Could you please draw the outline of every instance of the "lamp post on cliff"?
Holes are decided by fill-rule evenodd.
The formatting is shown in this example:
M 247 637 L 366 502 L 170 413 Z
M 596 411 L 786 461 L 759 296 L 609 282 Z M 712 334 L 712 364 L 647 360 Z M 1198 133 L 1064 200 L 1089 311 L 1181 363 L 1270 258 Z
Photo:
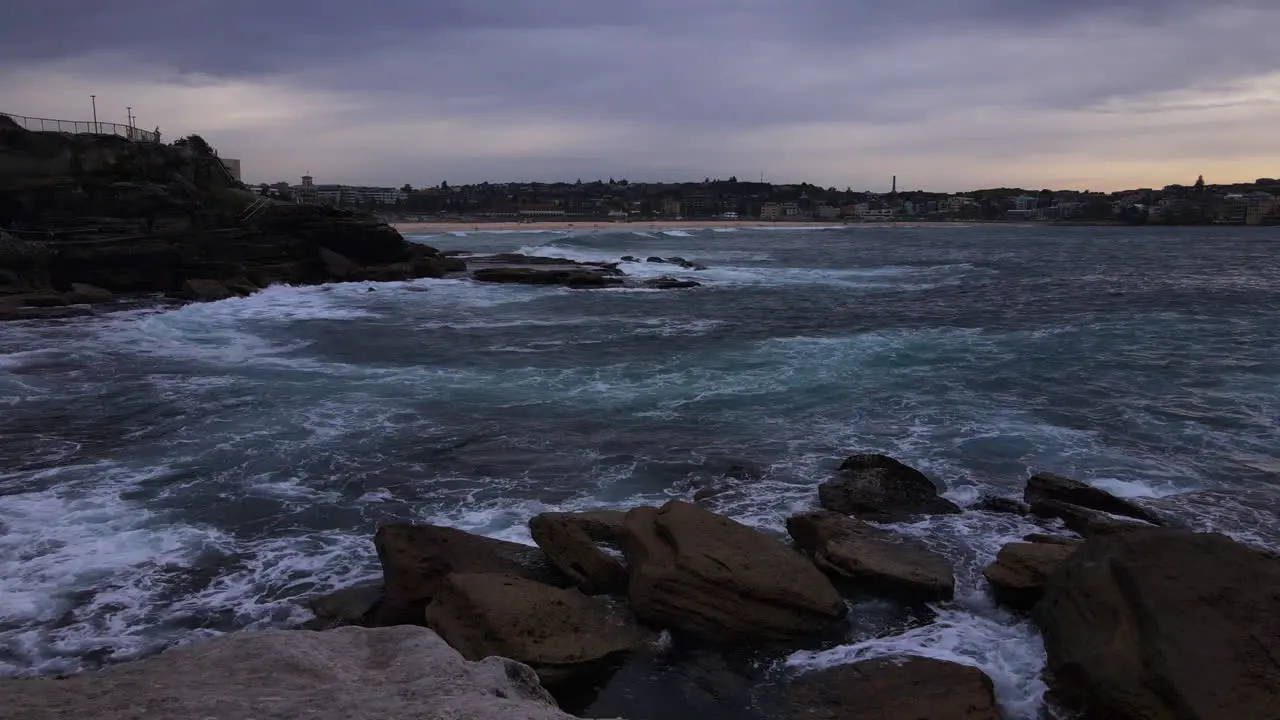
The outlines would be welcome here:
M 133 127 L 134 126 L 131 106 L 127 106 L 127 126 L 128 128 L 127 132 L 129 140 L 135 140 Z
M 94 131 L 95 135 L 99 130 L 96 113 L 96 95 L 91 93 L 91 100 L 93 111 L 93 115 Z

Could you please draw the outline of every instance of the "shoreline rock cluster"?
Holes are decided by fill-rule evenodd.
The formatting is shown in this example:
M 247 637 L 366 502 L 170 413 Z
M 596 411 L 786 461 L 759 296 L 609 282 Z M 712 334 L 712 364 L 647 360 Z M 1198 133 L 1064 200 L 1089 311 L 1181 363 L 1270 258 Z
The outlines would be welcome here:
M 316 598 L 311 628 L 407 622 L 432 628 L 471 661 L 498 654 L 529 665 L 553 694 L 600 687 L 625 659 L 654 654 L 657 633 L 669 633 L 674 641 L 719 649 L 781 652 L 839 642 L 850 619 L 847 598 L 873 595 L 909 605 L 950 600 L 956 591 L 951 561 L 919 541 L 875 524 L 965 511 L 939 495 L 937 485 L 921 472 L 885 455 L 852 455 L 819 490 L 821 509 L 799 513 L 786 521 L 791 543 L 676 499 L 660 507 L 536 515 L 529 523 L 537 548 L 474 536 L 446 527 L 385 525 L 375 539 L 385 581 L 364 587 L 356 603 Z M 1065 530 L 1037 533 L 1003 547 L 984 573 L 993 600 L 1017 613 L 1025 613 L 1045 635 L 1051 703 L 1092 717 L 1180 719 L 1263 718 L 1280 699 L 1280 662 L 1263 647 L 1280 647 L 1280 558 L 1217 535 L 1191 532 L 1157 509 L 1049 472 L 1031 476 L 1021 499 L 987 498 L 981 507 L 1062 522 Z M 791 680 L 787 698 L 790 718 L 1000 718 L 990 679 L 976 668 L 920 656 L 874 659 L 799 675 Z
M 914 607 L 953 599 L 956 581 L 950 561 L 920 541 L 875 524 L 966 512 L 941 496 L 933 479 L 883 454 L 860 454 L 849 457 L 819 490 L 820 507 L 787 519 L 790 542 L 679 499 L 657 507 L 537 515 L 528 521 L 536 547 L 507 542 L 440 526 L 395 524 L 380 527 L 374 538 L 383 580 L 310 600 L 315 617 L 300 630 L 242 634 L 170 650 L 157 658 L 61 680 L 4 680 L 30 718 L 97 696 L 121 703 L 126 691 L 167 719 L 202 687 L 227 708 L 261 700 L 281 662 L 288 691 L 279 694 L 279 708 L 318 707 L 333 713 L 369 695 L 394 693 L 407 676 L 443 668 L 446 678 L 422 677 L 397 712 L 406 712 L 427 693 L 450 692 L 478 718 L 498 717 L 500 701 L 522 702 L 521 717 L 565 717 L 548 697 L 578 704 L 604 687 L 619 666 L 684 646 L 724 653 L 783 653 L 840 643 L 852 622 L 849 599 L 872 596 Z M 1207 720 L 1272 717 L 1280 696 L 1280 557 L 1218 535 L 1191 532 L 1153 505 L 1121 498 L 1073 479 L 1042 472 L 1029 478 L 1022 499 L 988 498 L 978 504 L 985 509 L 1044 518 L 1066 531 L 1035 533 L 1002 548 L 984 573 L 993 600 L 1031 619 L 1044 635 L 1050 704 L 1084 716 L 1125 720 Z M 784 700 L 788 718 L 943 719 L 1001 720 L 991 679 L 975 666 L 900 654 L 805 673 L 789 678 Z M 169 690 L 155 685 L 187 674 L 196 658 L 220 666 L 253 657 L 264 669 L 241 697 L 227 698 L 235 674 Z M 349 685 L 356 699 L 329 704 L 335 689 Z M 505 667 L 506 686 L 488 669 Z M 472 687 L 454 692 L 463 675 Z M 290 684 L 303 671 L 311 681 Z M 62 681 L 72 693 L 50 689 Z M 376 647 L 378 660 L 362 659 Z

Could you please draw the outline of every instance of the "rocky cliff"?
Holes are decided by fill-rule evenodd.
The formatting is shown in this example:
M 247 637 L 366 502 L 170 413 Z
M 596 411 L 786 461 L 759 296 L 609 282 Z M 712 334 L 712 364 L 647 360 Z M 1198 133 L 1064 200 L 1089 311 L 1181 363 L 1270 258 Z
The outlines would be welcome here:
M 273 283 L 312 284 L 334 281 L 387 281 L 439 276 L 466 269 L 461 259 L 443 257 L 436 249 L 406 242 L 394 229 L 371 216 L 321 207 L 276 204 L 255 208 L 258 197 L 230 179 L 209 147 L 196 137 L 168 145 L 131 142 L 120 137 L 28 132 L 0 117 L 0 318 L 56 316 L 92 312 L 78 305 L 105 300 L 118 293 L 162 293 L 191 300 L 216 299 L 252 292 Z

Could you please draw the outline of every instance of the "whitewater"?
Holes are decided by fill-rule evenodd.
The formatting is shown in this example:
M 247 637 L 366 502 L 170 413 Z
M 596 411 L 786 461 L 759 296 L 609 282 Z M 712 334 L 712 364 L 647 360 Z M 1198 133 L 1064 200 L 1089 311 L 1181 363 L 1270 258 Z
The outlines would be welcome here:
M 0 675 L 64 673 L 151 654 L 172 644 L 246 628 L 290 627 L 308 618 L 304 598 L 380 576 L 371 536 L 381 522 L 437 523 L 527 544 L 527 518 L 542 511 L 629 507 L 685 498 L 738 463 L 761 469 L 764 477 L 734 485 L 708 507 L 769 531 L 781 533 L 786 516 L 816 506 L 816 489 L 846 455 L 860 451 L 889 453 L 942 482 L 950 499 L 969 507 L 985 494 L 1017 496 L 1030 473 L 1045 470 L 1083 479 L 1127 497 L 1280 485 L 1280 234 L 1253 228 L 1063 228 L 980 226 L 782 230 L 439 234 L 409 238 L 443 248 L 615 262 L 626 256 L 678 256 L 708 266 L 704 271 L 627 261 L 620 268 L 638 278 L 677 275 L 704 283 L 693 291 L 587 290 L 478 284 L 466 279 L 270 288 L 252 297 L 174 308 L 136 308 L 92 318 L 0 324 Z M 991 675 L 1010 718 L 1033 718 L 1042 692 L 1043 647 L 1026 619 L 993 606 L 980 573 L 1003 543 L 1047 527 L 1019 517 L 971 511 L 891 527 L 921 537 L 953 560 L 958 594 L 925 621 L 896 627 L 874 603 L 857 609 L 848 644 L 791 655 L 784 665 L 803 669 L 906 651 L 976 665 Z M 1275 534 L 1252 524 L 1243 510 L 1205 514 L 1201 526 L 1280 550 Z

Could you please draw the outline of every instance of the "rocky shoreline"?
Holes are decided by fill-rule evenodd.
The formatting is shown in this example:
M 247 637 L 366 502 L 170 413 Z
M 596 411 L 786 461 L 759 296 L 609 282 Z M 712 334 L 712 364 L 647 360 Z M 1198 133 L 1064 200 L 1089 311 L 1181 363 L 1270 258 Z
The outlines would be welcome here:
M 0 117 L 0 320 L 52 319 L 88 316 L 103 310 L 147 304 L 221 300 L 250 294 L 274 284 L 313 285 L 335 282 L 395 282 L 421 278 L 470 277 L 477 281 L 591 288 L 626 286 L 671 289 L 697 287 L 697 281 L 669 276 L 636 283 L 614 265 L 512 255 L 463 258 L 405 240 L 397 230 L 371 215 L 319 206 L 300 206 L 265 200 L 231 180 L 205 142 L 192 137 L 170 145 L 132 142 L 121 137 L 29 132 Z M 671 259 L 672 268 L 695 269 L 701 267 L 682 259 Z M 468 275 L 468 263 L 478 267 Z
M 553 705 L 594 718 L 593 702 L 637 668 L 650 673 L 692 657 L 716 702 L 744 704 L 757 718 L 1001 719 L 991 679 L 976 667 L 917 656 L 877 658 L 805 673 L 785 672 L 772 698 L 751 696 L 752 679 L 732 669 L 744 658 L 781 658 L 792 651 L 839 645 L 857 616 L 850 598 L 872 596 L 910 608 L 950 600 L 955 590 L 954 571 L 947 559 L 915 540 L 878 525 L 884 521 L 965 512 L 939 496 L 933 479 L 883 454 L 852 455 L 819 490 L 820 507 L 787 520 L 788 539 L 761 532 L 688 501 L 673 500 L 660 507 L 537 515 L 528 521 L 536 547 L 482 537 L 447 527 L 399 524 L 380 527 L 373 539 L 383 572 L 383 580 L 310 600 L 315 617 L 302 630 L 246 633 L 178 648 L 151 659 L 59 680 L 4 680 L 5 690 L 30 717 L 64 717 L 84 697 L 123 708 L 126 689 L 163 719 L 199 705 L 179 679 L 201 661 L 219 677 L 205 689 L 220 702 L 250 706 L 261 718 L 299 717 L 303 708 L 327 707 L 334 688 L 326 678 L 341 669 L 340 682 L 359 686 L 354 696 L 381 695 L 387 714 L 329 709 L 313 717 L 565 717 Z M 1199 720 L 1270 718 L 1280 696 L 1280 557 L 1218 535 L 1189 531 L 1159 504 L 1127 500 L 1069 478 L 1042 472 L 1028 479 L 1023 498 L 986 498 L 980 506 L 1042 519 L 1045 531 L 1005 546 L 984 573 L 993 600 L 1032 620 L 1043 634 L 1048 657 L 1045 716 L 1074 711 L 1087 718 Z M 454 691 L 459 667 L 495 666 L 503 663 L 514 689 L 460 691 L 468 711 L 449 716 L 433 709 L 442 683 Z M 235 669 L 222 667 L 251 659 L 290 688 L 278 706 L 254 698 L 270 689 L 261 679 L 234 693 Z M 413 692 L 398 689 L 419 662 L 423 671 Z M 493 705 L 495 697 L 522 702 L 519 716 Z M 302 679 L 297 664 L 303 655 L 319 668 Z M 445 680 L 430 673 L 448 665 Z M 75 692 L 54 693 L 58 683 Z

